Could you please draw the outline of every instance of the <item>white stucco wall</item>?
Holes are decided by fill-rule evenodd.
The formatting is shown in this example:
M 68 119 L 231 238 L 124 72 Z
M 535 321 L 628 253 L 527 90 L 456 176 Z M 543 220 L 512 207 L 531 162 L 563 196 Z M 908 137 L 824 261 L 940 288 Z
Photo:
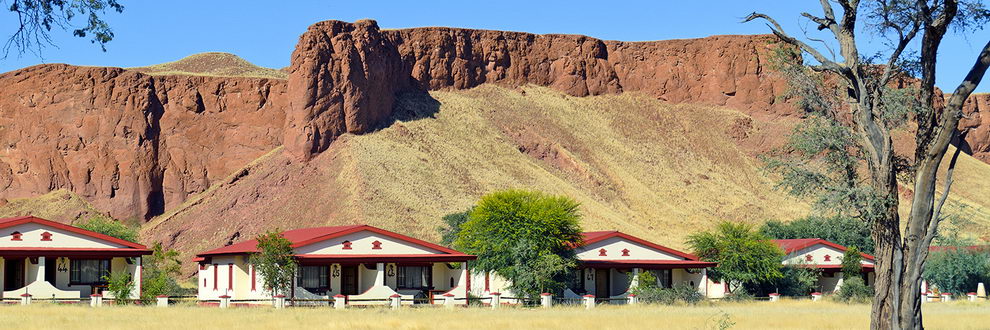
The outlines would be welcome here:
M 328 255 L 343 254 L 355 254 L 359 255 L 376 254 L 436 254 L 442 252 L 423 246 L 407 242 L 373 232 L 363 231 L 296 248 L 296 253 L 301 254 Z M 351 243 L 351 249 L 343 249 L 345 240 Z M 374 241 L 380 242 L 380 249 L 374 249 Z
M 612 237 L 579 248 L 575 251 L 579 260 L 684 260 L 684 258 L 658 250 L 649 247 L 620 237 Z M 600 249 L 605 249 L 606 255 L 601 257 Z M 628 250 L 628 256 L 623 255 L 623 250 Z

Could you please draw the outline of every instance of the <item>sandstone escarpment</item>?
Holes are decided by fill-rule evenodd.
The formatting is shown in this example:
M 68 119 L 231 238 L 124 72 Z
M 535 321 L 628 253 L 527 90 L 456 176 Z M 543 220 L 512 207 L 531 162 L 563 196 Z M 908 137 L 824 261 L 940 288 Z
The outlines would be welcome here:
M 361 133 L 374 129 L 391 116 L 395 96 L 399 93 L 445 89 L 465 89 L 488 83 L 512 86 L 531 84 L 545 86 L 576 96 L 640 92 L 665 101 L 729 106 L 749 112 L 789 113 L 791 108 L 774 100 L 786 86 L 767 71 L 767 57 L 776 40 L 769 36 L 719 36 L 700 39 L 647 42 L 606 41 L 578 35 L 539 35 L 527 33 L 446 28 L 423 28 L 381 31 L 374 21 L 364 20 L 353 23 L 327 21 L 314 24 L 302 35 L 292 58 L 289 80 L 290 109 L 287 116 L 285 142 L 288 153 L 297 159 L 305 160 L 326 149 L 334 138 L 346 132 Z
M 3 96 L 0 100 L 0 140 L 4 144 L 0 154 L 0 198 L 15 198 L 36 196 L 58 189 L 68 189 L 117 218 L 149 218 L 185 200 L 189 194 L 198 192 L 247 162 L 280 145 L 285 109 L 285 80 L 180 76 L 152 76 L 117 68 L 78 67 L 56 64 L 35 66 L 0 75 Z
M 966 130 L 965 142 L 962 146 L 963 150 L 986 163 L 990 163 L 990 94 L 974 94 L 969 97 L 964 105 L 964 112 L 965 116 L 960 122 L 960 130 Z

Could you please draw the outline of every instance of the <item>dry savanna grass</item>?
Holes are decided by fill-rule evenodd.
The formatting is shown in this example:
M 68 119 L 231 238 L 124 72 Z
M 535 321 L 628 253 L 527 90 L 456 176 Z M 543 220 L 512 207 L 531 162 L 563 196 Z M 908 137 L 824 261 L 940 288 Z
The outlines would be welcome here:
M 246 77 L 280 79 L 287 79 L 287 73 L 279 70 L 257 66 L 233 54 L 217 52 L 208 52 L 191 55 L 176 61 L 141 67 L 126 68 L 130 70 L 137 71 L 152 75 L 185 75 L 231 77 Z
M 326 308 L 291 308 L 279 311 L 268 307 L 219 309 L 209 307 L 175 306 L 168 308 L 140 307 L 107 307 L 96 309 L 85 306 L 61 306 L 37 303 L 31 306 L 0 306 L 0 317 L 6 327 L 18 329 L 91 329 L 95 327 L 110 329 L 173 329 L 178 328 L 277 329 L 337 328 L 348 329 L 565 329 L 721 329 L 727 326 L 732 329 L 868 329 L 870 308 L 868 304 L 846 304 L 827 302 L 794 301 L 785 299 L 780 302 L 713 303 L 694 306 L 600 306 L 592 310 L 575 307 L 556 307 L 552 309 L 506 307 L 499 310 L 477 307 L 448 310 L 441 308 L 407 308 L 397 311 L 380 308 L 337 310 Z M 923 304 L 925 327 L 932 329 L 986 329 L 990 303 L 954 302 Z

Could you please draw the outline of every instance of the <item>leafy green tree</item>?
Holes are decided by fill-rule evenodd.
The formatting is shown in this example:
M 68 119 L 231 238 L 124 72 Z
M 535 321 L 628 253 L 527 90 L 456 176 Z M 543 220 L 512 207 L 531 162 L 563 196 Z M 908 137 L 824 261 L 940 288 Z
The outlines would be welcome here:
M 14 34 L 9 38 L 4 47 L 4 58 L 8 55 L 11 48 L 15 48 L 19 55 L 29 50 L 40 57 L 42 48 L 48 45 L 54 45 L 50 34 L 53 28 L 58 28 L 64 30 L 72 29 L 72 34 L 77 37 L 84 37 L 91 36 L 90 42 L 100 44 L 101 50 L 106 51 L 105 45 L 114 38 L 114 34 L 108 23 L 102 18 L 108 9 L 120 13 L 125 9 L 117 0 L 0 0 L 5 5 L 9 2 L 8 11 L 16 15 L 16 20 L 19 24 Z M 85 23 L 81 28 L 73 24 L 80 16 Z
M 821 272 L 819 269 L 798 265 L 786 265 L 781 268 L 781 277 L 775 280 L 747 286 L 747 290 L 758 295 L 765 295 L 771 293 L 778 293 L 785 296 L 804 296 L 816 290 L 818 286 L 818 279 Z
M 495 272 L 511 281 L 511 291 L 534 298 L 544 290 L 562 290 L 573 273 L 571 269 L 576 263 L 573 248 L 581 239 L 579 204 L 568 197 L 549 195 L 539 192 L 520 190 L 505 190 L 491 193 L 483 196 L 469 215 L 467 220 L 461 224 L 454 245 L 456 249 L 479 256 L 477 261 L 472 264 L 474 269 L 483 272 Z
M 111 293 L 113 296 L 115 303 L 120 305 L 127 304 L 131 301 L 131 296 L 135 288 L 135 284 L 130 273 L 125 271 L 112 272 L 110 275 L 104 275 L 103 280 L 107 282 L 107 291 Z
M 117 238 L 132 242 L 137 242 L 138 238 L 138 233 L 136 229 L 126 225 L 121 222 L 105 216 L 99 215 L 94 215 L 89 218 L 87 222 L 77 225 L 79 228 L 95 232 Z
M 849 216 L 836 215 L 827 217 L 821 216 L 810 216 L 785 223 L 777 220 L 770 220 L 761 226 L 760 231 L 772 239 L 820 238 L 846 246 L 862 246 L 865 253 L 871 253 L 874 245 L 870 233 L 870 228 L 866 222 Z
M 437 229 L 441 235 L 441 240 L 442 244 L 449 246 L 453 244 L 456 240 L 460 232 L 461 225 L 467 221 L 474 207 L 473 206 L 462 212 L 453 213 L 445 215 L 442 219 L 445 225 Z
M 287 294 L 292 288 L 292 282 L 298 266 L 295 257 L 295 252 L 291 245 L 293 244 L 281 234 L 281 230 L 277 229 L 260 235 L 256 238 L 257 242 L 257 253 L 253 253 L 250 257 L 250 261 L 255 268 L 257 272 L 262 278 L 263 288 L 273 296 L 280 294 Z
M 714 279 L 720 281 L 726 281 L 732 289 L 747 285 L 755 285 L 761 283 L 769 282 L 782 278 L 781 263 L 784 253 L 777 245 L 769 241 L 767 237 L 749 225 L 740 223 L 722 222 L 717 226 L 716 230 L 696 233 L 689 236 L 688 244 L 692 249 L 693 253 L 705 261 L 717 262 L 719 266 L 709 271 L 709 275 Z
M 152 249 L 152 255 L 148 256 L 143 259 L 142 279 L 142 300 L 148 302 L 154 301 L 158 295 L 165 295 L 172 296 L 179 292 L 180 287 L 175 279 L 181 275 L 181 264 L 178 251 L 164 248 L 161 243 L 155 243 Z
M 862 273 L 862 262 L 863 258 L 860 250 L 855 246 L 849 246 L 842 257 L 841 264 L 842 262 L 842 272 L 844 281 L 856 277 L 860 277 Z

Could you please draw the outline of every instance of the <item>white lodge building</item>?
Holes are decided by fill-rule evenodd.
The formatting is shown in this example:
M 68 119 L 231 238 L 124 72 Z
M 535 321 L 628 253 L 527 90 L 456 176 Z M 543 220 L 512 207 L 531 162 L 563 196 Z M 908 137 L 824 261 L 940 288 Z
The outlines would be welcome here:
M 136 283 L 131 299 L 140 298 L 142 256 L 152 254 L 145 246 L 83 229 L 31 216 L 0 219 L 0 298 L 17 298 L 26 293 L 32 295 L 33 299 L 77 299 L 99 293 L 106 289 L 107 281 L 102 277 L 117 272 L 129 272 Z
M 651 272 L 657 280 L 659 287 L 670 288 L 678 284 L 685 284 L 695 288 L 706 297 L 713 298 L 723 297 L 725 293 L 724 285 L 711 281 L 707 275 L 707 268 L 718 266 L 713 262 L 698 261 L 698 257 L 669 248 L 617 231 L 583 232 L 583 244 L 575 249 L 579 264 L 574 282 L 564 293 L 564 298 L 578 298 L 589 293 L 600 299 L 605 298 L 620 299 L 627 298 L 631 289 L 638 285 L 638 273 Z M 473 279 L 477 284 L 473 287 L 475 295 L 485 297 L 494 292 L 508 291 L 509 284 L 505 279 L 493 274 L 476 274 Z
M 838 291 L 842 285 L 842 258 L 847 249 L 846 247 L 823 239 L 810 238 L 808 239 L 789 239 L 773 240 L 786 254 L 781 264 L 794 265 L 819 269 L 821 273 L 818 280 L 818 290 L 823 293 L 832 293 Z M 871 255 L 862 253 L 861 270 L 864 281 L 868 286 L 873 286 L 875 279 L 875 258 Z
M 402 295 L 403 304 L 413 303 L 406 299 L 425 299 L 438 304 L 443 303 L 442 295 L 449 293 L 454 295 L 456 304 L 465 304 L 470 288 L 468 262 L 476 257 L 444 247 L 367 225 L 308 228 L 285 231 L 282 235 L 292 243 L 299 266 L 292 292 L 285 296 L 297 299 L 330 299 L 339 294 L 346 295 L 348 305 L 386 304 L 388 298 L 396 294 Z M 257 252 L 257 241 L 252 239 L 198 254 L 194 261 L 199 262 L 198 283 L 198 299 L 202 301 L 216 300 L 225 295 L 230 297 L 232 303 L 267 303 L 271 296 L 263 287 L 262 279 L 249 262 L 250 254 Z

